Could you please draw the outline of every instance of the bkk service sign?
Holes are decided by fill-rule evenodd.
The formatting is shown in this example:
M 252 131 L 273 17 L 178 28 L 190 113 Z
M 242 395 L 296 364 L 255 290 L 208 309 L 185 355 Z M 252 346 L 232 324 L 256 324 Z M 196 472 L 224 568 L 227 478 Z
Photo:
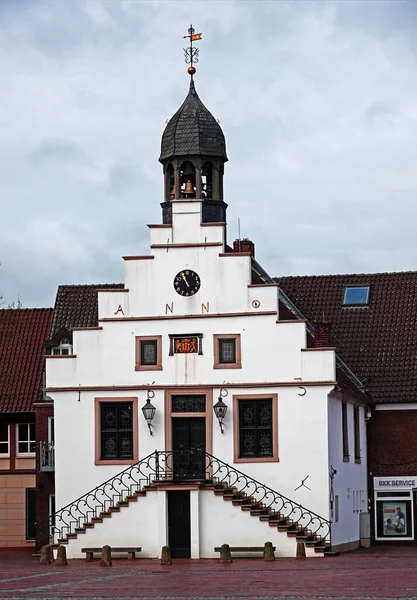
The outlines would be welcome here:
M 417 486 L 417 476 L 400 476 L 398 477 L 374 477 L 374 489 L 377 491 L 411 490 Z

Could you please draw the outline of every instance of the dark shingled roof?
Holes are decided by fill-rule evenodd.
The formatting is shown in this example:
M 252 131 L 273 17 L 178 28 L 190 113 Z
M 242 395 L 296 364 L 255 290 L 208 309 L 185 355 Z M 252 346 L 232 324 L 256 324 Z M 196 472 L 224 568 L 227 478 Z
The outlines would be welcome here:
M 66 285 L 64 285 L 58 287 L 54 310 L 54 315 L 50 335 L 50 339 L 62 329 L 70 330 L 75 327 L 94 327 L 98 325 L 98 299 L 97 290 L 102 289 L 124 289 L 124 283 L 111 284 Z
M 372 398 L 376 403 L 393 402 L 415 402 L 417 397 L 417 271 L 397 273 L 359 274 L 315 276 L 281 277 L 275 279 L 285 293 L 310 322 L 327 322 L 330 327 L 330 344 L 336 347 L 338 354 L 361 380 L 365 382 Z M 370 285 L 369 305 L 364 306 L 343 306 L 345 287 L 354 285 Z
M 214 117 L 202 103 L 195 89 L 193 80 L 191 80 L 189 92 L 184 102 L 168 123 L 162 136 L 160 161 L 176 156 L 202 155 L 222 158 L 227 162 L 226 148 L 224 135 L 220 126 Z
M 6 309 L 0 310 L 0 412 L 4 413 L 33 411 L 33 403 L 41 399 L 42 395 L 42 379 L 44 364 L 45 344 L 52 319 L 52 308 L 45 309 Z

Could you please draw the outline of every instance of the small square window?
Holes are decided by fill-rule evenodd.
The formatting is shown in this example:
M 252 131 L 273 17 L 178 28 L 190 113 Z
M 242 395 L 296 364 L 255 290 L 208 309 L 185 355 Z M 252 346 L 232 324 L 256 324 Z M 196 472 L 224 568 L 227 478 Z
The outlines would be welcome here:
M 72 344 L 71 344 L 69 339 L 67 338 L 63 338 L 60 342 L 58 346 L 54 346 L 52 349 L 52 355 L 57 356 L 67 356 L 72 355 L 73 349 Z
M 219 363 L 223 364 L 226 363 L 236 363 L 236 341 L 235 337 L 230 339 L 219 339 Z
M 369 285 L 367 286 L 349 286 L 345 288 L 344 300 L 343 305 L 367 305 L 369 301 Z
M 141 347 L 141 365 L 157 365 L 157 340 L 150 340 L 146 341 L 142 340 L 140 345 Z
M 213 338 L 214 354 L 214 369 L 218 369 L 241 368 L 241 338 L 240 334 L 214 334 Z
M 35 427 L 35 423 L 19 423 L 17 429 L 17 448 L 18 454 L 30 454 L 35 453 L 36 449 Z
M 135 370 L 162 370 L 162 336 L 138 336 L 136 339 L 136 347 Z

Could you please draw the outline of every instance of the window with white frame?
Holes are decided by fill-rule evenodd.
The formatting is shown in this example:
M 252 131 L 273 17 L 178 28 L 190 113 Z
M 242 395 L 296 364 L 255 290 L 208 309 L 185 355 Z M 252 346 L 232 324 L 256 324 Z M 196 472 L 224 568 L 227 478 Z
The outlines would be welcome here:
M 59 345 L 52 348 L 52 355 L 59 356 L 59 355 L 63 356 L 72 354 L 73 350 L 72 344 L 70 342 L 69 338 L 66 337 L 61 340 Z
M 19 423 L 17 426 L 17 452 L 19 455 L 26 454 L 30 454 L 35 453 L 36 448 L 35 427 L 35 423 Z
M 2 423 L 0 420 L 0 456 L 9 456 L 9 425 L 8 423 L 3 421 Z

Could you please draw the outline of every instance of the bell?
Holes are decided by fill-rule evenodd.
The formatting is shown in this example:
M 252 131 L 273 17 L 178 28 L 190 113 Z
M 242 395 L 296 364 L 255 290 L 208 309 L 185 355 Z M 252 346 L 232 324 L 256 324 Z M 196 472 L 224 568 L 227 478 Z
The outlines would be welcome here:
M 186 185 L 184 191 L 185 194 L 194 194 L 194 187 L 192 181 L 189 179 L 186 183 Z
M 175 199 L 176 197 L 176 189 L 174 184 L 171 189 L 170 195 L 170 199 Z

